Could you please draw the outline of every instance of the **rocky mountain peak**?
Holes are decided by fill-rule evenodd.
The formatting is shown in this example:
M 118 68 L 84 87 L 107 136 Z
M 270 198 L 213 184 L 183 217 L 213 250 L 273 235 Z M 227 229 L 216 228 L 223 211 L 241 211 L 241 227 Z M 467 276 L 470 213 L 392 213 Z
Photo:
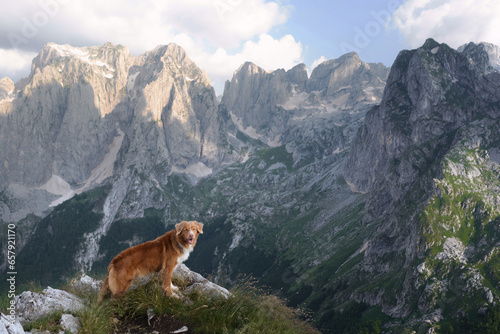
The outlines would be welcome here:
M 500 71 L 500 47 L 491 43 L 481 42 L 480 45 L 482 45 L 489 57 L 490 64 L 495 70 Z
M 495 91 L 500 82 L 493 76 L 483 76 L 477 65 L 466 56 L 467 52 L 460 53 L 445 44 L 440 44 L 429 38 L 422 47 L 414 50 L 400 52 L 391 69 L 384 94 L 380 105 L 369 112 L 365 123 L 360 130 L 346 170 L 346 179 L 356 185 L 356 189 L 367 192 L 374 183 L 376 175 L 384 175 L 390 159 L 401 156 L 412 145 L 418 144 L 446 133 L 470 120 L 480 111 L 488 113 L 489 108 L 479 101 L 498 101 Z M 476 49 L 475 59 L 487 57 L 486 52 L 471 45 L 466 50 Z
M 487 135 L 471 134 L 469 128 L 478 126 L 488 134 L 500 115 L 500 77 L 496 71 L 484 72 L 488 56 L 485 48 L 471 43 L 460 52 L 430 39 L 419 49 L 401 51 L 392 67 L 381 103 L 370 110 L 358 132 L 344 169 L 344 177 L 354 190 L 369 193 L 364 221 L 378 221 L 377 234 L 371 240 L 366 253 L 364 266 L 365 270 L 378 273 L 401 272 L 401 267 L 406 268 L 405 286 L 412 286 L 415 272 L 410 263 L 425 253 L 421 250 L 432 245 L 422 246 L 422 227 L 425 223 L 420 214 L 432 195 L 443 196 L 436 183 L 445 176 L 446 154 L 470 139 L 468 146 L 474 150 L 489 146 Z M 391 264 L 392 270 L 382 258 L 395 258 L 399 256 L 402 260 L 399 265 Z M 462 160 L 461 153 L 448 158 L 454 161 Z M 403 308 L 395 307 L 391 312 L 405 314 Z
M 0 80 L 0 101 L 9 97 L 9 95 L 13 93 L 15 89 L 15 85 L 13 81 L 10 78 L 6 77 Z
M 128 49 L 121 45 L 115 45 L 107 41 L 103 46 L 97 47 L 75 47 L 68 45 L 60 45 L 53 43 L 47 43 L 42 49 L 38 56 L 33 60 L 32 73 L 36 71 L 36 69 L 43 70 L 43 68 L 50 65 L 61 66 L 68 63 L 74 63 L 76 62 L 91 66 L 103 67 L 110 71 L 116 70 L 115 65 L 119 64 L 121 58 L 130 58 L 132 57 Z M 58 67 L 59 70 L 63 69 L 62 67 Z
M 307 68 L 305 64 L 299 64 L 287 71 L 287 74 L 292 85 L 295 85 L 297 91 L 305 91 L 308 79 L 308 77 Z
M 247 61 L 239 67 L 235 72 L 236 75 L 236 73 L 240 73 L 250 75 L 269 73 L 268 71 L 259 66 L 252 62 L 248 61 Z
M 181 47 L 174 43 L 169 43 L 171 44 L 158 46 L 153 50 L 144 54 L 145 61 L 144 66 L 152 73 L 158 73 L 164 69 L 168 70 L 168 75 L 170 75 L 191 82 L 196 80 L 198 84 L 202 83 L 206 86 L 211 86 L 210 80 L 206 72 L 198 67 L 187 55 L 186 51 Z
M 371 86 L 383 86 L 387 78 L 388 72 L 387 68 L 378 66 L 374 64 L 375 71 L 372 70 L 370 64 L 363 62 L 355 52 L 351 52 L 336 59 L 326 61 L 316 67 L 312 72 L 308 84 L 308 92 L 322 90 L 327 86 L 326 96 L 333 95 L 343 87 L 355 86 L 359 86 L 367 82 Z
M 310 129 L 311 134 L 317 130 L 326 117 L 336 124 L 344 124 L 345 120 L 338 120 L 334 122 L 332 118 L 341 118 L 339 115 L 348 110 L 366 110 L 365 106 L 372 105 L 380 100 L 389 70 L 381 64 L 368 64 L 361 61 L 356 53 L 350 53 L 339 58 L 325 62 L 316 67 L 309 78 L 305 64 L 299 64 L 287 71 L 280 69 L 270 72 L 248 62 L 244 64 L 235 72 L 231 81 L 226 83 L 223 97 L 221 103 L 229 112 L 239 130 L 253 138 L 258 139 L 268 145 L 273 146 L 292 140 L 293 134 L 298 134 L 297 127 L 314 127 L 315 130 Z M 310 117 L 321 119 L 311 123 L 303 120 Z M 340 140 L 338 136 L 333 145 L 337 145 L 339 141 L 344 142 L 345 138 Z M 344 143 L 332 149 L 343 149 Z
M 173 165 L 181 169 L 200 162 L 206 170 L 211 170 L 204 164 L 213 165 L 219 163 L 225 154 L 219 147 L 221 140 L 217 115 L 217 100 L 207 74 L 192 62 L 180 46 L 173 44 L 159 47 L 134 59 L 126 47 L 107 43 L 102 46 L 81 48 L 51 43 L 45 45 L 33 62 L 32 72 L 19 93 L 0 104 L 0 115 L 9 113 L 9 117 L 0 121 L 0 138 L 8 138 L 0 150 L 0 190 L 15 184 L 27 188 L 22 194 L 30 194 L 34 186 L 50 193 L 44 200 L 58 194 L 64 200 L 102 181 L 116 172 L 115 163 L 123 141 L 130 145 L 123 148 L 121 157 L 125 159 L 128 146 L 133 148 L 136 154 L 128 156 L 129 163 L 141 172 L 161 163 L 163 167 L 156 176 L 164 182 Z M 6 79 L 3 86 L 10 92 L 12 84 Z M 5 212 L 4 219 L 11 219 L 13 212 Z
M 428 38 L 421 47 L 421 49 L 425 50 L 430 51 L 435 48 L 440 46 L 440 44 L 432 38 Z
M 482 43 L 476 44 L 471 42 L 460 47 L 457 50 L 469 58 L 470 62 L 479 69 L 482 73 L 490 73 L 493 71 L 500 71 L 500 47 L 490 43 L 480 42 Z

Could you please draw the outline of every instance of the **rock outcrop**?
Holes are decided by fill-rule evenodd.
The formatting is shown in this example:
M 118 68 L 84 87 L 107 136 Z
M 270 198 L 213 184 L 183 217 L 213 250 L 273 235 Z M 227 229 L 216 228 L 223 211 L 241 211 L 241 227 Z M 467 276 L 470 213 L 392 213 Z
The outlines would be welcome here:
M 14 91 L 15 89 L 15 84 L 10 78 L 6 77 L 1 80 L 0 81 L 0 101 L 3 101 L 9 98 Z
M 472 46 L 464 50 L 462 54 L 444 45 L 429 39 L 422 47 L 416 50 L 401 52 L 393 65 L 381 103 L 367 114 L 365 122 L 358 134 L 348 162 L 345 177 L 358 191 L 370 191 L 383 174 L 385 179 L 398 173 L 399 182 L 387 182 L 388 194 L 396 200 L 401 194 L 399 188 L 403 191 L 415 180 L 420 170 L 427 167 L 425 160 L 433 160 L 440 154 L 439 149 L 447 150 L 445 137 L 479 114 L 483 114 L 496 118 L 497 109 L 490 107 L 498 102 L 498 73 L 494 72 L 489 76 L 484 76 L 484 69 L 487 63 L 467 57 L 468 51 Z M 431 152 L 414 153 L 409 157 L 410 148 L 419 146 L 426 142 L 431 142 Z M 410 162 L 413 157 L 419 160 Z M 486 53 L 481 54 L 488 60 Z
M 365 253 L 362 271 L 370 277 L 386 277 L 396 274 L 403 283 L 396 303 L 387 301 L 385 312 L 400 317 L 408 316 L 409 306 L 421 287 L 415 269 L 411 264 L 418 259 L 429 257 L 442 262 L 447 256 L 436 257 L 429 249 L 450 249 L 452 239 L 438 241 L 437 235 L 460 236 L 460 227 L 450 227 L 448 221 L 432 218 L 433 223 L 431 228 L 427 217 L 422 215 L 423 210 L 430 210 L 431 204 L 442 200 L 438 206 L 441 213 L 446 215 L 444 208 L 445 198 L 459 196 L 457 192 L 451 192 L 439 181 L 446 177 L 452 161 L 464 159 L 469 155 L 468 149 L 479 150 L 496 147 L 496 137 L 488 130 L 480 136 L 478 129 L 495 129 L 500 112 L 500 75 L 491 65 L 488 54 L 482 45 L 469 44 L 460 52 L 430 39 L 421 47 L 415 50 L 401 52 L 392 67 L 381 103 L 367 113 L 365 122 L 358 132 L 344 171 L 345 178 L 354 190 L 369 193 L 364 220 L 379 222 L 376 233 L 371 239 Z M 484 175 L 477 169 L 475 174 L 468 176 L 481 184 L 480 175 Z M 475 203 L 480 207 L 486 206 L 492 201 L 484 198 Z M 451 282 L 457 278 L 447 271 L 444 278 Z M 495 214 L 482 219 L 483 224 L 495 219 Z M 371 303 L 381 303 L 375 299 L 364 298 Z M 487 192 L 477 192 L 478 196 L 489 196 Z M 421 308 L 430 311 L 435 304 Z M 445 232 L 436 226 L 447 226 Z M 432 195 L 437 197 L 430 202 Z M 490 244 L 484 240 L 483 245 Z
M 177 282 L 180 282 L 185 288 L 181 292 L 182 294 L 191 295 L 195 293 L 198 295 L 204 296 L 212 300 L 223 299 L 229 299 L 232 295 L 228 290 L 208 280 L 199 274 L 191 271 L 186 265 L 182 264 L 176 267 L 172 275 L 172 279 Z
M 3 334 L 24 334 L 25 332 L 21 324 L 18 319 L 14 319 L 14 320 L 10 319 L 10 316 L 7 316 L 2 313 L 0 313 L 0 333 Z
M 0 182 L 0 188 L 4 189 L 6 185 L 13 183 L 36 187 L 44 184 L 54 175 L 58 175 L 68 183 L 73 184 L 81 183 L 90 176 L 91 172 L 102 160 L 116 132 L 113 121 L 106 117 L 116 106 L 122 98 L 121 91 L 126 82 L 127 71 L 132 61 L 132 57 L 126 48 L 107 43 L 103 47 L 83 48 L 47 44 L 33 61 L 31 74 L 26 84 L 11 94 L 16 97 L 7 103 L 11 105 L 9 113 L 2 114 L 0 124 L 0 137 L 3 143 L 0 152 L 0 171 L 3 178 Z
M 76 296 L 65 291 L 48 287 L 41 292 L 41 293 L 26 291 L 15 297 L 16 312 L 20 322 L 24 324 L 35 321 L 44 316 L 59 311 L 75 313 L 85 308 L 83 300 Z
M 85 309 L 85 301 L 79 297 L 66 291 L 48 287 L 39 293 L 26 291 L 15 297 L 15 319 L 13 321 L 3 314 L 1 315 L 0 328 L 0 333 L 13 334 L 20 334 L 25 333 L 21 324 L 25 325 L 51 314 L 55 312 L 66 312 L 61 315 L 60 324 L 63 329 L 72 333 L 78 333 L 80 326 L 79 319 L 72 315 Z M 177 295 L 178 298 L 183 298 L 187 300 L 194 293 L 198 296 L 206 296 L 208 300 L 227 299 L 233 295 L 226 289 L 205 279 L 199 274 L 192 271 L 183 264 L 181 264 L 173 271 L 173 281 L 183 288 Z M 100 289 L 103 282 L 94 279 L 84 274 L 80 279 L 71 282 L 72 288 L 84 295 L 96 295 Z M 138 281 L 132 288 L 133 289 L 148 282 L 147 278 Z

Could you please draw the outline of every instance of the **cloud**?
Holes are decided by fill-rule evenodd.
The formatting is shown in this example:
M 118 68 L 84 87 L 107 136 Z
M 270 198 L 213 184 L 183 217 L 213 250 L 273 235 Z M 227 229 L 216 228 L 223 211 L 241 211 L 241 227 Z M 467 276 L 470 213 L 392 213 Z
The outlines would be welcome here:
M 500 36 L 498 32 L 500 28 L 500 2 L 495 0 L 408 0 L 393 13 L 393 25 L 404 36 L 411 47 L 417 47 L 423 44 L 426 39 L 431 37 L 440 42 L 444 42 L 455 48 L 469 42 L 489 42 L 500 45 Z
M 36 53 L 27 52 L 14 49 L 8 50 L 0 49 L 0 79 L 6 76 L 13 78 L 21 77 L 27 75 L 26 69 L 29 69 L 31 66 L 32 60 L 36 55 Z
M 193 61 L 208 72 L 219 93 L 224 81 L 231 78 L 234 71 L 240 67 L 245 61 L 250 61 L 267 70 L 275 70 L 281 68 L 287 70 L 300 63 L 303 62 L 302 54 L 303 48 L 301 43 L 295 40 L 292 35 L 285 35 L 280 39 L 276 39 L 267 34 L 261 34 L 257 41 L 246 41 L 240 51 L 233 53 L 228 53 L 224 48 L 218 48 L 214 53 L 200 52 L 196 52 L 196 50 L 188 50 L 188 54 Z
M 17 1 L 0 12 L 0 30 L 5 37 L 8 33 L 19 36 L 23 41 L 16 45 L 3 36 L 0 40 L 0 48 L 17 47 L 23 49 L 38 49 L 47 42 L 75 44 L 93 42 L 99 44 L 109 41 L 126 45 L 133 51 L 144 52 L 181 34 L 187 34 L 199 44 L 208 43 L 213 48 L 229 48 L 238 47 L 243 42 L 261 34 L 267 33 L 275 26 L 285 23 L 288 18 L 289 8 L 272 1 L 256 0 L 216 0 L 212 1 L 200 0 L 145 0 L 141 1 L 125 0 L 40 0 L 36 1 Z
M 265 2 L 261 0 L 217 0 L 213 1 L 199 0 L 180 1 L 171 2 L 165 7 L 163 19 L 177 29 L 196 37 L 205 39 L 215 46 L 220 47 L 234 47 L 239 45 L 242 40 L 250 39 L 257 35 L 267 33 L 272 27 L 286 22 L 288 18 L 289 9 L 274 2 Z
M 183 1 L 173 0 L 36 0 L 31 1 L 15 1 L 0 12 L 0 50 L 8 50 L 17 49 L 24 59 L 34 52 L 38 53 L 44 44 L 48 42 L 78 46 L 101 45 L 108 41 L 127 46 L 134 55 L 138 55 L 159 45 L 174 42 L 182 46 L 196 63 L 207 71 L 211 77 L 230 76 L 244 61 L 249 60 L 269 69 L 280 67 L 288 67 L 301 61 L 302 45 L 289 35 L 277 38 L 272 37 L 268 34 L 275 27 L 284 23 L 288 20 L 290 8 L 281 1 L 255 0 L 187 0 Z M 6 63 L 4 56 L 0 55 L 0 63 Z M 0 76 L 6 71 L 0 67 Z

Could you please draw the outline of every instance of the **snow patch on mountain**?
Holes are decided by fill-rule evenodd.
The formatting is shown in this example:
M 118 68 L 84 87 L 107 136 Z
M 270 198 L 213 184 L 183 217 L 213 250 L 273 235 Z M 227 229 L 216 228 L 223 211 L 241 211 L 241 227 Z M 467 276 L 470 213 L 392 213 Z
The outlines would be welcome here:
M 91 174 L 82 187 L 74 190 L 63 178 L 57 175 L 53 174 L 51 178 L 42 186 L 37 189 L 47 190 L 46 191 L 52 194 L 62 196 L 51 203 L 49 207 L 54 207 L 60 204 L 76 195 L 81 193 L 96 185 L 100 184 L 107 178 L 113 176 L 113 170 L 117 155 L 123 140 L 124 134 L 118 127 L 118 134 L 110 145 L 108 153 L 104 157 L 103 161 L 94 169 L 92 170 Z
M 106 63 L 98 59 L 91 59 L 96 57 L 88 52 L 83 50 L 85 49 L 73 47 L 69 45 L 60 45 L 53 43 L 49 43 L 48 46 L 56 50 L 59 56 L 64 58 L 71 57 L 77 57 L 82 61 L 86 63 L 100 67 L 104 67 L 111 72 L 115 72 L 115 69 L 111 67 Z M 107 74 L 106 77 L 110 74 Z

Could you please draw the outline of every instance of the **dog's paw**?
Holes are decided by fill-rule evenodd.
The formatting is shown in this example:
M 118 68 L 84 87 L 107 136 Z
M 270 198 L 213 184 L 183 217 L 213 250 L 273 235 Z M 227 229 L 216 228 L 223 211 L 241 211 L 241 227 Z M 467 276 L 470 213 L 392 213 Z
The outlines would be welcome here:
M 175 292 L 178 292 L 179 290 L 180 289 L 172 284 L 171 285 L 171 290 Z

